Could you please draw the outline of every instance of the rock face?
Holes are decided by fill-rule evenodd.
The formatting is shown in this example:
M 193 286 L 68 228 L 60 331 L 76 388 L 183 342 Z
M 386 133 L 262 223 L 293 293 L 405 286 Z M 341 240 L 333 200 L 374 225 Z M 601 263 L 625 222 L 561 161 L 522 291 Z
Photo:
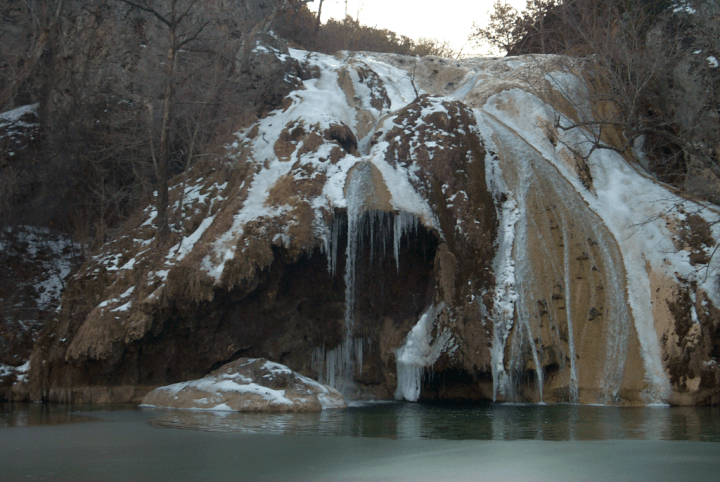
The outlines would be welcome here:
M 51 230 L 26 226 L 0 229 L 0 261 L 5 275 L 0 282 L 0 399 L 18 401 L 27 400 L 27 388 L 23 383 L 29 368 L 29 359 L 35 342 L 44 322 L 52 318 L 54 312 L 59 306 L 64 282 L 68 277 L 79 254 L 77 249 L 67 237 Z
M 334 57 L 294 50 L 272 52 L 287 65 L 300 65 L 304 76 L 282 104 L 228 143 L 225 155 L 197 164 L 174 181 L 171 193 L 173 232 L 166 246 L 156 243 L 153 205 L 140 212 L 68 282 L 59 314 L 37 345 L 31 364 L 31 393 L 38 400 L 76 402 L 136 400 L 153 387 L 199 378 L 240 357 L 265 357 L 336 388 L 349 398 L 466 399 L 624 404 L 719 402 L 720 315 L 717 282 L 720 258 L 712 256 L 720 231 L 717 209 L 684 200 L 649 178 L 630 155 L 626 159 L 610 149 L 590 150 L 589 131 L 579 125 L 594 112 L 580 67 L 561 57 L 545 56 L 455 61 L 351 52 Z M 704 227 L 706 235 L 697 239 L 691 225 Z
M 157 388 L 146 395 L 142 401 L 142 405 L 160 408 L 169 408 L 215 410 L 227 410 L 249 412 L 303 412 L 346 407 L 345 400 L 340 392 L 294 372 L 285 366 L 262 359 L 252 359 L 242 358 L 225 365 L 199 380 L 184 382 Z

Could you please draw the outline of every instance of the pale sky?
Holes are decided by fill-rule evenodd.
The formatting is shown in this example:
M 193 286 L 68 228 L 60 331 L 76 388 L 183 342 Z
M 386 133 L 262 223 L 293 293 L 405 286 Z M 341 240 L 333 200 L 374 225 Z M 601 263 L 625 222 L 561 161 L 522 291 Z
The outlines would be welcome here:
M 421 37 L 427 37 L 450 41 L 457 50 L 465 45 L 463 53 L 470 53 L 474 50 L 467 38 L 471 32 L 473 22 L 481 24 L 487 23 L 494 0 L 347 0 L 347 13 L 354 18 L 359 18 L 360 23 L 368 26 L 388 29 L 416 40 Z M 345 14 L 345 0 L 324 0 L 321 17 L 323 24 L 330 18 L 343 19 Z M 525 0 L 508 0 L 517 9 L 525 8 Z M 316 14 L 319 0 L 315 0 L 307 6 Z

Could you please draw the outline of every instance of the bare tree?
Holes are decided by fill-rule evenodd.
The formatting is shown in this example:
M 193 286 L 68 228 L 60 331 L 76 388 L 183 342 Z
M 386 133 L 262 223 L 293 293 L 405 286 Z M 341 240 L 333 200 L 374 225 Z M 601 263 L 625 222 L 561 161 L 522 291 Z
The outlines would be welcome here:
M 458 50 L 451 45 L 449 41 L 430 38 L 421 37 L 415 43 L 412 54 L 421 56 L 430 55 L 447 58 L 458 59 L 462 53 L 462 49 Z
M 518 12 L 512 5 L 503 0 L 495 0 L 487 28 L 473 23 L 473 30 L 469 36 L 469 40 L 475 42 L 477 46 L 481 47 L 487 45 L 509 52 L 520 40 L 517 30 L 520 19 Z
M 171 117 L 175 106 L 175 90 L 177 71 L 178 52 L 185 46 L 197 40 L 200 35 L 207 26 L 209 21 L 194 22 L 192 14 L 199 0 L 170 0 L 169 5 L 159 2 L 165 9 L 148 0 L 137 2 L 130 0 L 118 0 L 155 18 L 166 29 L 166 54 L 164 78 L 164 93 L 162 105 L 161 124 L 157 143 L 150 137 L 151 154 L 157 177 L 157 198 L 156 202 L 158 238 L 161 243 L 165 241 L 169 233 L 168 214 L 168 184 L 169 178 Z M 152 116 L 152 106 L 148 103 L 149 115 Z
M 317 16 L 316 17 L 315 30 L 315 34 L 316 38 L 320 29 L 321 25 L 321 16 L 323 1 L 325 0 L 319 0 Z
M 65 0 L 27 0 L 15 14 L 18 18 L 4 18 L 2 22 L 7 24 L 0 35 L 0 52 L 5 85 L 0 91 L 0 107 L 10 108 L 18 92 L 29 79 L 36 74 L 42 59 L 58 46 L 59 27 L 61 22 L 65 6 Z M 18 31 L 13 35 L 9 33 L 10 27 Z
M 273 0 L 273 8 L 263 19 L 256 24 L 246 37 L 246 41 L 244 42 L 243 57 L 244 59 L 249 52 L 250 48 L 254 45 L 254 39 L 261 33 L 267 33 L 273 22 L 280 16 L 292 8 L 297 13 L 301 7 L 313 1 L 314 0 Z

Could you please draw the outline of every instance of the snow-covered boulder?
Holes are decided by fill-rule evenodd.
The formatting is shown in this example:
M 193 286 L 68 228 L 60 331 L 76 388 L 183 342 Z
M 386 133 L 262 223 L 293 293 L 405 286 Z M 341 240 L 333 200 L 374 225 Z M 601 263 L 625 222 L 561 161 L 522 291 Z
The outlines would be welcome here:
M 209 374 L 201 379 L 160 387 L 147 394 L 142 401 L 143 406 L 162 408 L 171 408 L 205 410 L 255 412 L 305 412 L 347 407 L 344 398 L 338 391 L 292 371 L 286 366 L 263 359 L 254 359 L 242 358 L 225 365 Z

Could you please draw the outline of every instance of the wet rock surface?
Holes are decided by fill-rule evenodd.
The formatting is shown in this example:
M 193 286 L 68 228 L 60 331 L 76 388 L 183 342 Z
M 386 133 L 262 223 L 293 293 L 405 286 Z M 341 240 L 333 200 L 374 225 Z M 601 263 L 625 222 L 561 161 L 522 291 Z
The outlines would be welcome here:
M 340 392 L 294 372 L 285 366 L 262 359 L 241 358 L 216 370 L 199 380 L 195 380 L 157 388 L 146 395 L 142 401 L 142 405 L 163 408 L 239 411 L 244 412 L 305 412 L 347 407 L 345 401 Z

